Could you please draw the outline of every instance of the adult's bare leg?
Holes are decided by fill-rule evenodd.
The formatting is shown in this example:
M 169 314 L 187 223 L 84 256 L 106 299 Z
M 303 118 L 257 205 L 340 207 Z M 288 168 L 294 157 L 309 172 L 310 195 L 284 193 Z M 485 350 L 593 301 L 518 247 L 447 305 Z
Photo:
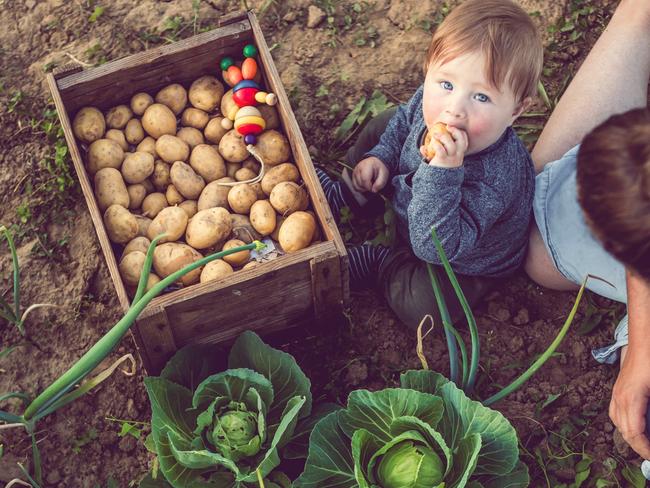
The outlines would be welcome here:
M 531 154 L 537 171 L 541 171 L 545 164 L 558 159 L 571 148 L 578 144 L 589 131 L 612 115 L 647 105 L 647 86 L 650 75 L 650 2 L 646 0 L 622 0 L 613 15 L 607 27 L 598 39 L 554 110 Z M 547 251 L 537 227 L 532 225 L 525 267 L 528 276 L 539 284 L 553 289 L 566 290 L 576 289 L 576 285 L 565 278 L 555 267 Z
M 594 45 L 552 113 L 532 153 L 537 172 L 547 163 L 558 159 L 571 148 L 578 144 L 589 131 L 612 115 L 646 105 L 648 80 L 650 76 L 650 2 L 646 0 L 621 0 L 608 25 Z

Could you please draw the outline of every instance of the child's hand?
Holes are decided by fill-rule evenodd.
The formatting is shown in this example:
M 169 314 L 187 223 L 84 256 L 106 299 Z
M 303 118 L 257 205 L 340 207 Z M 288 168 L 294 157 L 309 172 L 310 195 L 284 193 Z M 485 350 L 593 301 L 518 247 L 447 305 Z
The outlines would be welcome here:
M 461 166 L 463 162 L 465 153 L 468 147 L 468 140 L 466 132 L 460 129 L 454 127 L 448 126 L 447 131 L 434 133 L 430 141 L 428 146 L 420 146 L 420 153 L 426 158 L 428 154 L 434 154 L 430 159 L 429 164 L 433 166 L 452 168 Z
M 386 165 L 378 158 L 371 156 L 360 161 L 355 167 L 352 174 L 352 182 L 355 190 L 361 192 L 366 192 L 370 191 L 376 193 L 386 186 L 388 181 L 389 171 Z

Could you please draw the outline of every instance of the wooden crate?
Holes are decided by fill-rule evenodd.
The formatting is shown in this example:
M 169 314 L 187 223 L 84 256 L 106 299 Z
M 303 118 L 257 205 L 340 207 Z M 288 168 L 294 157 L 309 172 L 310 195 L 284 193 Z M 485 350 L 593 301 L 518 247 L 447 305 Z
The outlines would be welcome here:
M 217 343 L 232 339 L 245 330 L 254 330 L 261 334 L 328 318 L 339 312 L 348 298 L 347 254 L 314 170 L 310 157 L 257 20 L 251 11 L 224 16 L 216 29 L 169 45 L 159 47 L 90 69 L 64 67 L 47 76 L 48 82 L 64 131 L 73 162 L 122 308 L 126 311 L 130 304 L 116 261 L 116 247 L 110 242 L 70 122 L 79 109 L 89 105 L 105 110 L 120 103 L 128 103 L 133 94 L 143 91 L 153 94 L 168 84 L 176 82 L 188 87 L 194 79 L 210 73 L 220 78 L 219 61 L 224 56 L 241 57 L 243 46 L 253 41 L 259 50 L 258 60 L 264 79 L 266 89 L 276 94 L 282 128 L 290 143 L 294 160 L 300 171 L 323 235 L 322 242 L 248 270 L 241 270 L 223 280 L 196 285 L 159 296 L 148 305 L 132 328 L 142 359 L 149 374 L 156 374 L 175 350 L 190 343 Z

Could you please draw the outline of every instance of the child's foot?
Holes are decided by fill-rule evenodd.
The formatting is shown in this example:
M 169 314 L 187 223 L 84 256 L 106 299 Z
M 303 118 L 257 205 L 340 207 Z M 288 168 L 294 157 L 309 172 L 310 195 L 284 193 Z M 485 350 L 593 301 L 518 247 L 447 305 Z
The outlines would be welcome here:
M 390 252 L 390 248 L 379 246 L 373 246 L 368 244 L 364 244 L 359 246 L 348 247 L 347 250 L 349 256 L 350 270 L 350 286 L 352 290 L 360 290 L 374 287 L 377 283 L 380 268 L 386 258 Z
M 344 195 L 341 182 L 333 180 L 325 171 L 320 168 L 316 167 L 315 170 L 333 215 L 336 221 L 339 221 L 342 208 L 349 206 Z

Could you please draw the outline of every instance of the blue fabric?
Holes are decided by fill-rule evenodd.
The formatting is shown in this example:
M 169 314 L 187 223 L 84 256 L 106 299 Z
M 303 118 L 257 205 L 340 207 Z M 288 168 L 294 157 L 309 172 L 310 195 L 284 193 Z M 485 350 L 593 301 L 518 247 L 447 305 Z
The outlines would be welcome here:
M 579 145 L 564 154 L 562 158 L 546 165 L 543 170 L 536 178 L 536 188 L 533 208 L 536 222 L 548 252 L 559 272 L 572 282 L 581 285 L 587 275 L 599 277 L 606 281 L 591 278 L 587 283 L 587 288 L 600 295 L 619 302 L 627 303 L 626 279 L 624 266 L 605 250 L 592 234 L 584 219 L 577 197 L 576 166 Z M 615 332 L 614 342 L 608 346 L 592 350 L 593 357 L 600 362 L 611 364 L 618 360 L 620 348 L 628 343 L 628 317 L 624 316 Z
M 502 277 L 512 274 L 522 265 L 525 255 L 534 189 L 534 167 L 529 154 L 510 126 L 493 145 L 478 153 L 466 156 L 463 165 L 457 168 L 431 167 L 419 152 L 426 130 L 422 110 L 423 87 L 420 87 L 407 104 L 400 106 L 390 121 L 379 142 L 366 156 L 376 156 L 387 165 L 394 190 L 393 207 L 398 218 L 398 230 L 410 244 L 414 253 L 419 259 L 436 264 L 441 264 L 430 234 L 433 225 L 455 272 L 471 276 Z

